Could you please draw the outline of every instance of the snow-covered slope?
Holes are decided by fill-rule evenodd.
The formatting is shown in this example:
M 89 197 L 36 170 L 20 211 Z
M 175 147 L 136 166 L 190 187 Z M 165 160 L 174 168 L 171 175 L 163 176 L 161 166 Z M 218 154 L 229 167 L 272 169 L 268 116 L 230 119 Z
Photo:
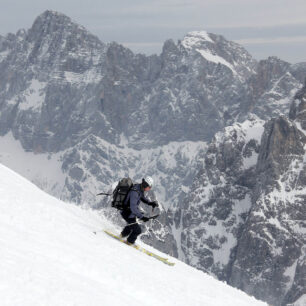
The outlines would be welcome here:
M 175 267 L 170 267 L 115 240 L 101 232 L 97 235 L 93 235 L 93 230 L 109 229 L 113 231 L 119 231 L 95 212 L 62 202 L 48 195 L 27 180 L 0 164 L 0 240 L 1 244 L 0 261 L 1 276 L 0 281 L 0 297 L 1 305 L 66 305 L 187 305 L 265 305 L 242 292 L 227 285 L 175 259 L 171 258 L 176 263 Z
M 62 171 L 61 153 L 51 154 L 47 153 L 37 154 L 33 152 L 25 151 L 19 141 L 15 139 L 11 132 L 2 137 L 0 137 L 0 163 L 15 171 L 32 182 L 40 188 L 47 192 L 60 198 L 63 189 L 65 184 L 66 175 Z

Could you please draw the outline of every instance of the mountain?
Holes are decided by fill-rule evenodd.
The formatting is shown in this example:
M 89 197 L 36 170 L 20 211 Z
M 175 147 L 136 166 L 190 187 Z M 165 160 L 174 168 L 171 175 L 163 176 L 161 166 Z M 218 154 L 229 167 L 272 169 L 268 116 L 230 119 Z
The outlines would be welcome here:
M 305 293 L 305 247 L 306 161 L 306 119 L 305 115 L 306 85 L 295 95 L 290 111 L 290 120 L 283 116 L 271 119 L 265 122 L 254 116 L 241 124 L 237 123 L 216 134 L 206 153 L 205 162 L 193 184 L 189 195 L 185 198 L 183 206 L 175 212 L 176 228 L 181 231 L 181 247 L 186 262 L 204 271 L 208 271 L 232 285 L 274 305 L 284 305 L 292 303 Z
M 190 32 L 178 42 L 167 40 L 160 55 L 147 56 L 135 53 L 116 43 L 104 43 L 68 17 L 58 12 L 46 11 L 35 19 L 33 27 L 0 38 L 0 161 L 29 179 L 49 193 L 61 199 L 96 208 L 119 225 L 121 221 L 117 213 L 110 208 L 109 199 L 96 198 L 97 192 L 106 191 L 122 177 L 129 176 L 138 182 L 144 175 L 151 175 L 155 181 L 155 194 L 149 196 L 159 199 L 161 218 L 152 223 L 143 240 L 162 251 L 177 257 L 200 269 L 209 271 L 212 275 L 259 297 L 276 303 L 280 300 L 293 300 L 303 279 L 296 276 L 292 286 L 287 282 L 287 278 L 293 279 L 293 274 L 283 279 L 272 288 L 273 296 L 268 298 L 261 282 L 244 287 L 236 280 L 243 277 L 245 286 L 254 280 L 257 274 L 239 275 L 238 269 L 256 267 L 252 261 L 240 263 L 237 253 L 244 259 L 249 230 L 254 226 L 251 212 L 261 206 L 260 198 L 271 191 L 278 177 L 292 177 L 293 155 L 301 164 L 303 151 L 298 129 L 303 126 L 303 109 L 300 98 L 306 73 L 306 63 L 292 65 L 273 56 L 258 62 L 241 46 L 218 35 L 201 31 Z M 281 149 L 276 147 L 279 140 L 286 148 L 283 154 Z M 268 210 L 262 219 L 270 226 Z M 299 242 L 293 242 L 293 249 L 299 254 Z M 280 263 L 280 269 L 288 268 L 287 263 Z M 292 216 L 287 218 L 293 225 L 296 219 Z M 272 270 L 271 282 L 277 277 Z M 297 260 L 301 261 L 295 255 L 288 261 Z M 291 289 L 281 287 L 285 284 Z
M 256 300 L 242 292 L 227 285 L 173 258 L 176 266 L 170 267 L 111 238 L 101 231 L 94 235 L 92 231 L 106 228 L 113 231 L 119 230 L 106 221 L 95 211 L 82 209 L 76 206 L 62 202 L 48 195 L 26 180 L 0 164 L 0 220 L 1 244 L 0 263 L 2 275 L 0 282 L 2 290 L 0 291 L 1 305 L 97 305 L 166 305 L 186 305 L 191 303 L 195 305 L 221 305 L 227 303 L 234 305 L 264 305 L 264 303 Z
M 144 172 L 157 177 L 158 193 L 164 196 L 160 199 L 168 205 L 176 202 L 178 189 L 188 190 L 196 170 L 195 153 L 203 160 L 203 151 L 216 132 L 238 120 L 243 122 L 251 111 L 264 120 L 276 114 L 288 113 L 289 105 L 295 92 L 302 87 L 302 77 L 306 70 L 305 64 L 293 65 L 272 57 L 257 63 L 246 50 L 220 36 L 201 31 L 189 33 L 177 44 L 170 40 L 166 41 L 161 56 L 134 55 L 131 51 L 116 43 L 106 44 L 64 15 L 53 11 L 46 11 L 36 19 L 32 27 L 1 38 L 0 43 L 0 135 L 12 137 L 20 142 L 25 151 L 46 155 L 51 160 L 60 160 L 60 167 L 65 178 L 60 185 L 48 184 L 48 191 L 54 195 L 81 203 L 88 202 L 93 206 L 96 201 L 95 194 L 100 190 L 106 189 L 123 175 L 129 173 L 139 180 Z M 156 161 L 152 168 L 143 160 L 143 156 Z M 174 164 L 179 164 L 182 170 L 177 170 Z M 127 154 L 132 154 L 133 158 L 126 158 Z M 190 154 L 182 156 L 187 150 Z

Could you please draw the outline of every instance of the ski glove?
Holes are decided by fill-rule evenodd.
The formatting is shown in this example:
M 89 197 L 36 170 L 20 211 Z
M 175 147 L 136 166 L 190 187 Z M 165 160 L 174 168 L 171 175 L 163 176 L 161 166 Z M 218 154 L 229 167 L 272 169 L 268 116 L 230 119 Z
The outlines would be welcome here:
M 149 218 L 144 216 L 140 219 L 144 222 L 145 222 L 149 221 Z
M 147 204 L 153 207 L 154 210 L 155 207 L 159 207 L 159 205 L 157 201 L 152 201 L 154 202 L 150 202 Z

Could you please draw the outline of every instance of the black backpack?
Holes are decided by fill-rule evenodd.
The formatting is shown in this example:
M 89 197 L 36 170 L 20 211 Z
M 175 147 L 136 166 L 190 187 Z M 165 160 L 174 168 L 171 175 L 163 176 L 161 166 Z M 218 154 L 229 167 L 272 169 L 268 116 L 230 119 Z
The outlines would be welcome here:
M 119 210 L 123 210 L 126 208 L 125 207 L 124 203 L 129 192 L 133 186 L 133 182 L 132 179 L 128 178 L 124 178 L 120 180 L 115 189 L 113 192 L 113 198 L 111 206 Z

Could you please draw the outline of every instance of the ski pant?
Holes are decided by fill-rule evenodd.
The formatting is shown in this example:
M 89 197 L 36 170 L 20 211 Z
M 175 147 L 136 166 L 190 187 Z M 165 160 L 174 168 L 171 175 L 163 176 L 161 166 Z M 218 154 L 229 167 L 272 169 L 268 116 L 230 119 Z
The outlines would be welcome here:
M 122 231 L 121 233 L 122 237 L 128 237 L 127 240 L 129 243 L 134 244 L 139 234 L 140 235 L 141 233 L 141 228 L 139 224 L 137 223 L 136 222 L 136 217 L 134 218 L 129 218 L 129 215 L 132 213 L 129 211 L 124 211 L 120 214 L 123 218 L 128 224 Z

